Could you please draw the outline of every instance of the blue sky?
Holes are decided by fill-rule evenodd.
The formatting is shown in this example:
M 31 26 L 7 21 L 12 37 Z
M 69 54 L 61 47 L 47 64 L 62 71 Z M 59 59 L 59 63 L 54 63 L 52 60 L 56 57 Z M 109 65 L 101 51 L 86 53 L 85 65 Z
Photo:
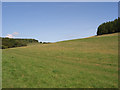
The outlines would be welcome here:
M 66 40 L 82 38 L 91 36 L 96 35 L 97 29 L 98 26 L 102 23 L 107 21 L 111 21 L 117 18 L 118 16 L 118 3 L 116 2 L 88 2 L 74 2 L 76 3 L 70 2 L 56 2 L 58 3 L 52 2 L 44 2 L 46 3 L 40 2 L 16 2 L 3 2 L 2 7 L 2 27 L 2 36 L 9 36 L 11 35 L 15 37 L 13 38 L 32 38 L 36 39 L 40 41 L 46 41 L 53 42 Z
M 119 0 L 2 0 L 2 2 L 119 2 Z

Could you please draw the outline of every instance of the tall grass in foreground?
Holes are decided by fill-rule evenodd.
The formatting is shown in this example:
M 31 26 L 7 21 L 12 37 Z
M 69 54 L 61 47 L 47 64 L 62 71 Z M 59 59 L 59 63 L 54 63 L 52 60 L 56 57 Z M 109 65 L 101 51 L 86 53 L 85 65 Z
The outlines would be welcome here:
M 95 37 L 91 38 L 81 39 L 66 41 L 58 43 L 50 44 L 39 44 L 29 45 L 25 47 L 7 49 L 3 50 L 2 62 L 3 68 L 3 78 L 2 82 L 3 88 L 117 88 L 118 86 L 118 37 L 115 33 L 115 35 L 107 36 Z

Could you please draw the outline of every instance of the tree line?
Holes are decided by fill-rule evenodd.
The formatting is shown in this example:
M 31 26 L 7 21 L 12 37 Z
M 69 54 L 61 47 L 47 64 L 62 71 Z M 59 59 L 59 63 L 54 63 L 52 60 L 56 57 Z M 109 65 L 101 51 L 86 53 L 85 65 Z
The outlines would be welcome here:
M 32 39 L 19 39 L 7 38 L 0 38 L 1 39 L 2 39 L 2 43 L 0 48 L 3 49 L 9 48 L 18 47 L 27 46 L 28 43 L 38 43 L 38 40 Z
M 98 27 L 97 31 L 97 35 L 109 34 L 113 33 L 120 32 L 120 16 L 119 18 L 114 20 L 115 21 L 110 21 L 102 24 Z

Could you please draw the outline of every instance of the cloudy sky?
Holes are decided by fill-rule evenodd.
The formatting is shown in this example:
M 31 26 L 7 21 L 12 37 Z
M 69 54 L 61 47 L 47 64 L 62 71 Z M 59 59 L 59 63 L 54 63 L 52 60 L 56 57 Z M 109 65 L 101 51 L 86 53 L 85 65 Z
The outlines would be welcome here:
M 2 36 L 21 38 L 34 38 L 40 41 L 49 41 L 53 42 L 65 40 L 81 38 L 87 37 L 91 36 L 96 35 L 97 29 L 98 26 L 104 22 L 111 21 L 117 18 L 118 16 L 118 3 L 116 2 L 75 2 L 49 2 L 35 2 L 3 2 L 2 7 L 3 8 L 2 15 L 2 19 L 3 29 L 2 27 L 3 33 L 2 31 Z

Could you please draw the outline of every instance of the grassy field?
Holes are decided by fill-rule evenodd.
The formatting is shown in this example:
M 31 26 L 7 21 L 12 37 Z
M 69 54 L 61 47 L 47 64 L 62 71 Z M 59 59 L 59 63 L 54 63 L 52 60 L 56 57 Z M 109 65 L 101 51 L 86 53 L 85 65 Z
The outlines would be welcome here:
M 55 88 L 117 88 L 118 86 L 118 38 L 117 34 L 113 34 L 109 35 L 105 35 L 98 37 L 94 36 L 89 38 L 72 40 L 59 42 L 58 43 L 48 44 L 38 44 L 30 45 L 25 47 L 21 47 L 8 49 L 3 50 L 2 57 L 2 73 L 2 84 L 3 88 Z

